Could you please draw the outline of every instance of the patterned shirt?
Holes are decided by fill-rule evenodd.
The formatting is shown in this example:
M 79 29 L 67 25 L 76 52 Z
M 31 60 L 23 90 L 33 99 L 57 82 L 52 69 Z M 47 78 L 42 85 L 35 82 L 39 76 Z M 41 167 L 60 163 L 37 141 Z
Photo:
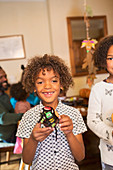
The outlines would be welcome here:
M 56 134 L 54 130 L 44 141 L 38 143 L 36 151 L 33 162 L 32 163 L 32 168 L 30 169 L 39 170 L 77 170 L 79 169 L 76 163 L 75 162 L 74 158 L 70 149 L 69 144 L 65 135 L 60 129 L 58 125 L 57 123 L 57 141 L 56 138 Z M 35 125 L 39 120 L 40 118 L 40 114 L 44 106 L 40 103 L 40 105 L 38 105 L 26 112 L 22 118 L 22 119 L 19 125 L 17 133 L 17 136 L 23 138 L 29 138 L 32 131 Z M 82 133 L 86 131 L 87 130 L 81 115 L 79 111 L 73 107 L 65 105 L 60 102 L 59 103 L 56 109 L 56 110 L 60 116 L 61 115 L 64 114 L 69 116 L 72 119 L 73 123 L 73 131 L 74 135 L 77 135 Z
M 101 158 L 102 162 L 107 163 L 105 164 L 112 165 L 113 167 L 113 138 L 112 134 L 113 130 L 113 124 L 111 118 L 111 116 L 113 112 L 113 84 L 104 82 L 105 81 L 101 81 L 101 82 L 95 84 L 92 89 L 91 92 L 89 100 L 88 112 L 87 121 L 89 127 L 100 139 L 100 143 L 99 147 L 101 154 Z

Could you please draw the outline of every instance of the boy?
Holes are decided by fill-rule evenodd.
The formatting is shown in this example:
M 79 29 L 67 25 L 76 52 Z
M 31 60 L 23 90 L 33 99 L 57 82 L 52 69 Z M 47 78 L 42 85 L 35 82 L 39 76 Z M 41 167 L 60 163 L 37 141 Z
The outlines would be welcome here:
M 23 161 L 28 164 L 32 164 L 32 169 L 45 170 L 53 169 L 56 170 L 64 169 L 65 170 L 78 170 L 78 166 L 76 165 L 75 160 L 80 161 L 85 157 L 85 151 L 81 132 L 82 133 L 86 131 L 86 128 L 81 115 L 78 110 L 74 108 L 61 103 L 62 102 L 57 100 L 61 89 L 67 91 L 70 86 L 73 85 L 73 80 L 68 68 L 60 58 L 56 56 L 50 56 L 46 54 L 42 57 L 35 57 L 30 60 L 25 70 L 23 81 L 23 85 L 28 92 L 34 91 L 38 96 L 41 100 L 41 103 L 24 114 L 23 118 L 19 126 L 17 136 L 24 138 L 23 157 Z M 45 127 L 38 122 L 40 119 L 40 115 L 44 106 L 49 106 L 56 110 L 59 115 L 59 122 L 56 126 L 56 132 L 52 127 Z M 55 131 L 56 133 L 57 130 L 57 141 Z

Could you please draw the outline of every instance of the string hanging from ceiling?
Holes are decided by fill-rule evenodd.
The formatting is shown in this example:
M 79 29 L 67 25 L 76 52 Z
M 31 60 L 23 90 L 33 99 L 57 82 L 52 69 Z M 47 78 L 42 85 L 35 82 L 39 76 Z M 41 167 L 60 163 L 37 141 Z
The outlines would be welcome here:
M 90 7 L 88 5 L 87 7 L 86 0 L 84 0 L 84 20 L 86 27 L 86 39 L 82 41 L 81 49 L 82 48 L 86 47 L 84 48 L 86 48 L 86 53 L 87 51 L 85 59 L 83 60 L 82 69 L 83 69 L 87 68 L 88 70 L 87 83 L 91 89 L 92 84 L 93 86 L 94 80 L 96 78 L 95 74 L 96 76 L 96 72 L 97 68 L 94 65 L 93 53 L 95 48 L 96 43 L 97 45 L 97 40 L 95 39 L 91 39 L 89 33 L 90 25 L 90 21 L 88 17 L 90 16 L 90 17 L 94 16 L 92 15 L 92 11 Z

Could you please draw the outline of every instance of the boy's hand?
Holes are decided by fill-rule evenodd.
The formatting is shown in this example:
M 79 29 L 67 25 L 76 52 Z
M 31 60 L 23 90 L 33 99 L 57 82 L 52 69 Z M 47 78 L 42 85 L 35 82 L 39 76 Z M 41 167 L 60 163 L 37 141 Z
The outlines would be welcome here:
M 65 133 L 63 134 L 67 135 L 72 132 L 73 128 L 73 123 L 69 116 L 65 115 L 61 115 L 60 117 L 59 115 L 59 121 L 60 129 Z
M 41 128 L 41 123 L 37 123 L 34 128 L 32 132 L 31 137 L 32 139 L 38 142 L 42 142 L 46 137 L 50 135 L 50 134 L 54 129 L 55 128 L 47 127 Z

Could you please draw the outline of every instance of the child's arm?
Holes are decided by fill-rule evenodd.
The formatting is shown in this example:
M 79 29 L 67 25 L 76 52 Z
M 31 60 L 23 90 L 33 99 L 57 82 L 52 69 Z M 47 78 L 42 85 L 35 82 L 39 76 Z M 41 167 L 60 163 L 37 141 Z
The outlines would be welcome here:
M 31 164 L 33 160 L 36 150 L 38 142 L 42 142 L 48 135 L 49 137 L 49 135 L 53 130 L 54 129 L 50 127 L 42 128 L 41 129 L 41 124 L 39 123 L 37 123 L 33 130 L 31 135 L 30 138 L 26 139 L 28 138 L 24 139 L 23 151 L 22 156 L 23 154 L 23 162 L 27 164 Z
M 69 116 L 65 115 L 61 115 L 60 118 L 59 124 L 60 124 L 61 129 L 65 134 L 69 143 L 70 147 L 71 150 L 74 157 L 77 161 L 80 161 L 84 159 L 85 155 L 85 150 L 83 141 L 82 136 L 81 134 L 75 136 L 72 131 L 73 129 L 73 123 Z

